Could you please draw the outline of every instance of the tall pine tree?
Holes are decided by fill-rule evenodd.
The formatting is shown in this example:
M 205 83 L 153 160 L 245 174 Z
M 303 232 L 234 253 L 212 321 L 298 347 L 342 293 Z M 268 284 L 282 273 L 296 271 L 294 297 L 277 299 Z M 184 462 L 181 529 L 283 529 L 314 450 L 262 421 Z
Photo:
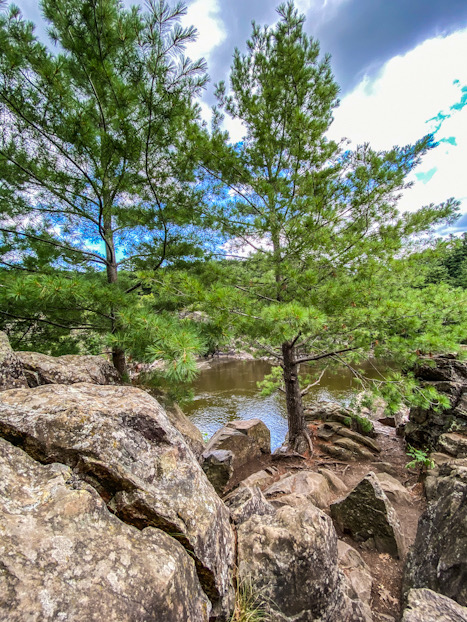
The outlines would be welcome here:
M 143 263 L 154 271 L 176 257 L 191 255 L 190 236 L 193 231 L 193 207 L 199 200 L 193 184 L 195 133 L 198 111 L 192 100 L 206 82 L 205 61 L 192 62 L 183 55 L 184 46 L 196 36 L 193 28 L 181 28 L 179 21 L 185 10 L 180 3 L 172 8 L 163 1 L 149 0 L 145 13 L 136 7 L 126 10 L 118 0 L 43 0 L 41 6 L 53 47 L 45 47 L 34 34 L 34 28 L 14 6 L 0 16 L 0 183 L 1 223 L 2 325 L 27 330 L 38 324 L 64 333 L 70 330 L 93 330 L 110 335 L 114 365 L 122 374 L 126 370 L 124 342 L 134 317 L 139 319 L 138 329 L 150 322 L 135 294 L 139 284 L 121 273 Z
M 448 288 L 426 289 L 416 269 L 400 259 L 413 236 L 455 215 L 457 204 L 454 200 L 401 215 L 397 209 L 397 200 L 407 184 L 406 178 L 433 143 L 429 136 L 410 146 L 377 153 L 366 144 L 350 152 L 326 137 L 337 102 L 338 88 L 333 78 L 328 57 L 320 59 L 318 43 L 304 33 L 304 19 L 290 2 L 279 7 L 279 21 L 273 28 L 254 26 L 245 54 L 235 51 L 230 80 L 230 91 L 221 83 L 217 91 L 218 101 L 212 139 L 205 152 L 204 167 L 208 175 L 227 190 L 213 216 L 232 240 L 232 246 L 248 258 L 229 268 L 230 284 L 213 292 L 208 301 L 208 309 L 217 308 L 223 319 L 258 348 L 278 361 L 287 405 L 290 446 L 303 447 L 306 434 L 299 371 L 301 365 L 328 362 L 351 365 L 372 353 L 412 363 L 416 352 L 452 347 L 458 337 L 458 305 L 450 296 Z M 226 135 L 220 130 L 223 111 L 244 124 L 245 138 L 235 146 L 225 147 Z

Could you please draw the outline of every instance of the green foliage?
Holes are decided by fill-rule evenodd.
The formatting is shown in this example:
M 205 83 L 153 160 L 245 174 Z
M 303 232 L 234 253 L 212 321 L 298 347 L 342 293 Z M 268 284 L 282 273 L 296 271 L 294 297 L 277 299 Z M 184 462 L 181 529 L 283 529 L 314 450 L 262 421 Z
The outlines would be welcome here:
M 2 281 L 1 327 L 8 330 L 22 347 L 30 347 L 42 338 L 52 351 L 53 328 L 57 339 L 84 344 L 88 334 L 102 334 L 118 356 L 128 338 L 123 334 L 134 327 L 143 340 L 134 349 L 145 350 L 149 342 L 139 329 L 142 315 L 152 313 L 149 304 L 138 301 L 141 283 L 124 271 L 150 267 L 154 270 L 200 254 L 194 207 L 199 203 L 199 191 L 193 187 L 199 109 L 192 101 L 206 82 L 204 61 L 191 62 L 183 56 L 184 46 L 196 36 L 193 28 L 181 28 L 179 21 L 186 11 L 181 4 L 172 8 L 164 2 L 148 2 L 144 12 L 138 6 L 126 10 L 118 0 L 63 0 L 42 0 L 42 10 L 54 48 L 44 46 L 35 36 L 33 27 L 14 6 L 0 16 L 0 113 L 4 122 L 0 142 L 0 205 L 3 215 L 0 224 L 0 261 Z M 190 335 L 183 341 L 184 327 L 172 334 L 163 355 L 175 355 L 176 363 L 167 373 L 178 379 L 186 362 L 187 375 L 192 374 L 191 358 L 185 352 L 194 350 Z M 161 332 L 156 347 L 160 349 L 163 337 Z
M 410 462 L 406 464 L 406 468 L 411 469 L 418 469 L 421 471 L 425 471 L 428 469 L 433 469 L 435 465 L 434 461 L 429 458 L 428 452 L 420 449 L 417 449 L 409 445 L 408 444 L 407 451 L 407 455 L 413 458 Z
M 375 393 L 383 398 L 386 403 L 386 414 L 391 415 L 396 414 L 402 405 L 406 405 L 423 409 L 431 409 L 438 413 L 450 407 L 449 398 L 444 394 L 439 392 L 432 386 L 421 386 L 416 380 L 412 372 L 403 373 L 399 372 L 393 372 L 387 376 L 383 382 L 376 382 L 373 387 Z
M 429 273 L 428 277 L 430 281 L 437 283 L 444 281 L 455 287 L 467 289 L 467 233 L 464 233 L 462 238 L 453 238 L 447 243 L 440 243 L 439 248 L 439 252 L 433 257 L 428 257 L 428 262 Z
M 357 414 L 352 414 L 351 419 L 352 423 L 352 427 L 359 433 L 366 435 L 370 435 L 374 432 L 374 428 L 372 422 L 367 418 L 361 416 Z
M 401 215 L 396 208 L 399 196 L 408 186 L 407 177 L 435 145 L 430 135 L 413 144 L 378 152 L 365 143 L 352 150 L 325 138 L 337 101 L 338 88 L 332 76 L 328 57 L 320 58 L 319 44 L 304 33 L 304 19 L 290 2 L 278 8 L 279 20 L 272 28 L 254 25 L 245 55 L 236 49 L 230 76 L 230 91 L 221 83 L 217 89 L 218 103 L 212 138 L 204 153 L 204 167 L 221 195 L 209 216 L 231 240 L 230 252 L 245 256 L 235 267 L 220 265 L 221 280 L 204 299 L 204 310 L 217 315 L 226 326 L 248 340 L 263 353 L 283 360 L 284 347 L 290 354 L 287 373 L 298 379 L 297 365 L 325 360 L 332 365 L 350 365 L 352 370 L 372 353 L 409 369 L 421 354 L 455 350 L 465 334 L 467 298 L 447 285 L 426 284 L 427 269 L 420 269 L 419 252 L 431 243 L 430 234 L 439 224 L 455 220 L 459 204 L 451 198 L 439 206 L 432 205 Z M 223 113 L 244 122 L 245 136 L 237 145 L 227 145 L 220 124 Z M 436 399 L 427 392 L 418 393 L 409 377 L 407 391 L 416 402 Z M 269 392 L 278 385 L 278 371 L 263 383 L 263 390 Z M 400 396 L 405 377 L 399 376 L 388 407 L 394 408 L 396 391 Z
M 282 368 L 279 366 L 274 366 L 269 374 L 266 374 L 263 380 L 257 383 L 257 385 L 260 390 L 260 395 L 264 397 L 270 396 L 280 388 L 283 383 L 283 377 Z

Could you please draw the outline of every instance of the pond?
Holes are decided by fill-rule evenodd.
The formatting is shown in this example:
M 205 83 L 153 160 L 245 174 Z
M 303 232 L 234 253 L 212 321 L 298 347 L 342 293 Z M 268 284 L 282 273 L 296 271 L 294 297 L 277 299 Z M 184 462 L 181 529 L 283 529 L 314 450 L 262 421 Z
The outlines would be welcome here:
M 286 406 L 283 394 L 275 394 L 269 397 L 261 397 L 257 384 L 270 370 L 270 363 L 260 360 L 247 360 L 221 359 L 217 362 L 213 362 L 209 368 L 202 369 L 192 388 L 196 394 L 194 400 L 184 406 L 183 410 L 206 437 L 211 437 L 215 431 L 230 421 L 241 419 L 259 418 L 265 423 L 271 432 L 271 446 L 273 450 L 280 446 L 284 440 L 287 430 Z M 353 375 L 346 367 L 332 372 L 326 371 L 319 385 L 312 388 L 306 397 L 304 402 L 321 400 L 348 403 L 357 386 L 353 381 Z M 377 377 L 378 372 L 371 361 L 359 368 L 369 377 Z

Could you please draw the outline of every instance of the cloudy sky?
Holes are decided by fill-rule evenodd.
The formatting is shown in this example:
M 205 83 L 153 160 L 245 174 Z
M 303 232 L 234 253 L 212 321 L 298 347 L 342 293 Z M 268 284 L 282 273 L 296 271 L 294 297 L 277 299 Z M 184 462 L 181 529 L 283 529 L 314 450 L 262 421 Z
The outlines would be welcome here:
M 296 0 L 296 6 L 307 16 L 305 30 L 320 41 L 322 51 L 331 54 L 333 71 L 341 89 L 341 105 L 336 111 L 330 135 L 337 139 L 345 136 L 354 143 L 369 142 L 374 148 L 383 149 L 412 142 L 429 132 L 434 132 L 439 146 L 427 155 L 413 177 L 414 187 L 402 198 L 401 207 L 410 210 L 431 202 L 438 203 L 452 196 L 462 201 L 463 216 L 456 225 L 457 232 L 467 230 L 467 0 Z M 206 117 L 213 102 L 213 84 L 223 79 L 227 81 L 234 47 L 245 50 L 245 43 L 251 32 L 251 21 L 271 25 L 276 21 L 275 2 L 271 0 L 187 0 L 188 10 L 184 23 L 195 25 L 199 33 L 198 40 L 187 51 L 192 58 L 205 56 L 212 81 L 205 94 L 203 107 Z M 18 0 L 26 17 L 37 23 L 40 19 L 37 0 Z M 234 140 L 241 138 L 241 127 L 230 124 L 228 128 Z
M 307 16 L 306 31 L 321 42 L 321 51 L 331 54 L 333 71 L 341 88 L 339 107 L 330 133 L 333 138 L 347 137 L 354 143 L 368 142 L 377 149 L 384 149 L 412 142 L 429 132 L 434 132 L 439 146 L 427 155 L 413 177 L 414 186 L 401 200 L 402 209 L 415 209 L 422 205 L 441 202 L 452 196 L 462 201 L 463 216 L 454 229 L 467 232 L 467 0 L 296 0 L 296 6 Z M 190 0 L 186 23 L 194 24 L 199 32 L 198 40 L 189 50 L 190 56 L 205 56 L 213 83 L 223 79 L 227 80 L 234 47 L 245 50 L 245 43 L 251 32 L 251 21 L 271 25 L 276 21 L 275 3 L 270 0 Z M 241 127 L 229 124 L 232 139 L 241 138 Z M 205 95 L 205 111 L 212 102 L 212 86 Z

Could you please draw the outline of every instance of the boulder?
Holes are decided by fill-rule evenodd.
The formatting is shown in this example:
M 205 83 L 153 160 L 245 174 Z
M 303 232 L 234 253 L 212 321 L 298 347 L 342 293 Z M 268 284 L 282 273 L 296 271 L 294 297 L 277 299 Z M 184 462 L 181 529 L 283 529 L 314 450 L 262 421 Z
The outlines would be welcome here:
M 182 411 L 178 404 L 175 403 L 165 407 L 165 411 L 170 422 L 182 435 L 190 448 L 197 458 L 199 459 L 205 448 L 205 444 L 202 433 Z
M 402 622 L 467 622 L 467 608 L 461 606 L 449 598 L 428 589 L 411 589 L 408 595 L 408 604 L 403 614 Z
M 218 494 L 221 495 L 224 491 L 229 481 L 233 474 L 233 462 L 234 458 L 231 451 L 218 449 L 218 450 L 205 451 L 202 455 L 202 468 L 208 479 Z
M 380 552 L 387 553 L 395 557 L 403 558 L 405 551 L 405 546 L 400 524 L 396 513 L 382 489 L 380 484 L 374 473 L 370 471 L 343 500 L 338 501 L 330 506 L 331 515 L 342 532 L 349 533 L 357 541 L 366 542 Z
M 100 385 L 108 385 L 119 384 L 121 380 L 120 375 L 110 362 L 101 356 L 83 355 L 67 355 L 56 357 L 34 352 L 17 352 L 16 354 L 21 362 L 30 387 L 48 384 L 72 384 L 84 382 Z
M 241 420 L 230 422 L 215 433 L 208 443 L 206 448 L 201 457 L 201 462 L 209 479 L 215 471 L 207 466 L 213 462 L 212 453 L 220 450 L 231 452 L 232 456 L 231 464 L 233 472 L 251 461 L 260 457 L 264 454 L 270 454 L 270 433 L 266 425 L 258 419 L 253 419 L 249 420 Z
M 330 501 L 331 495 L 327 478 L 322 474 L 310 471 L 301 471 L 299 472 L 282 478 L 267 489 L 264 493 L 265 497 L 269 500 L 277 498 L 280 502 L 282 498 L 292 494 L 303 495 L 311 503 L 322 509 L 327 508 Z
M 344 576 L 338 571 L 337 558 L 337 539 L 331 519 L 313 505 L 306 508 L 298 509 L 286 506 L 277 510 L 274 515 L 262 516 L 254 515 L 238 527 L 238 580 L 251 584 L 254 591 L 266 604 L 269 609 L 269 620 L 284 622 L 303 622 L 317 620 L 329 622 L 347 622 L 350 618 L 349 606 L 344 593 Z
M 272 482 L 278 470 L 274 467 L 268 467 L 267 469 L 261 470 L 254 473 L 249 476 L 245 479 L 240 482 L 239 486 L 247 486 L 251 487 L 256 486 L 262 487 L 272 483 Z
M 26 378 L 24 375 L 23 368 L 21 361 L 12 350 L 7 336 L 4 332 L 0 331 L 0 392 L 8 389 L 26 387 L 28 386 Z
M 414 588 L 428 588 L 453 599 L 463 606 L 467 606 L 467 468 L 446 463 L 439 467 L 439 476 L 431 496 L 432 500 L 420 518 L 415 542 L 408 556 L 404 579 L 404 591 Z
M 103 500 L 93 488 L 73 478 L 72 470 L 61 464 L 40 465 L 20 449 L 0 439 L 0 523 L 1 527 L 0 554 L 0 620 L 11 622 L 49 622 L 63 620 L 70 622 L 126 622 L 162 620 L 166 622 L 208 622 L 211 605 L 200 585 L 193 560 L 176 540 L 160 530 L 150 527 L 141 530 L 125 524 L 109 512 Z
M 467 436 L 455 433 L 443 433 L 439 438 L 438 442 L 438 446 L 441 452 L 445 452 L 456 458 L 467 458 Z
M 63 462 L 96 488 L 113 512 L 124 521 L 139 528 L 154 526 L 174 535 L 193 556 L 202 586 L 213 604 L 213 619 L 223 620 L 228 617 L 233 600 L 232 575 L 234 552 L 233 536 L 227 510 L 211 486 L 193 454 L 181 436 L 170 423 L 164 411 L 156 400 L 140 389 L 120 386 L 102 386 L 84 383 L 69 385 L 46 385 L 31 389 L 18 389 L 3 392 L 0 396 L 0 435 L 23 448 L 34 458 L 42 462 Z
M 330 445 L 324 444 L 320 444 L 320 449 L 334 458 L 340 461 L 354 461 L 357 459 L 357 455 L 346 449 L 342 447 L 335 446 L 331 444 Z
M 339 438 L 334 441 L 334 446 L 341 448 L 350 453 L 353 459 L 357 459 L 361 460 L 363 459 L 370 460 L 374 460 L 374 454 L 368 449 L 359 443 L 349 438 Z
M 369 568 L 359 553 L 351 546 L 342 540 L 338 540 L 338 562 L 339 566 L 347 578 L 348 592 L 348 596 L 352 599 L 359 599 L 368 606 L 370 604 L 373 579 Z
M 330 421 L 324 423 L 318 427 L 317 436 L 326 440 L 329 440 L 337 436 L 348 438 L 359 444 L 363 445 L 378 453 L 382 451 L 377 442 L 368 437 L 348 428 L 338 422 Z
M 257 515 L 261 516 L 266 515 L 275 515 L 275 508 L 266 500 L 258 486 L 251 487 L 241 486 L 225 497 L 224 501 L 230 512 L 232 522 L 237 525 L 242 524 L 252 516 Z
M 382 489 L 392 504 L 393 503 L 403 505 L 412 505 L 412 497 L 406 488 L 394 477 L 387 473 L 383 472 L 375 474 L 378 480 Z
M 460 380 L 467 380 L 467 367 L 465 362 L 459 361 L 456 356 L 448 354 L 422 360 L 415 369 L 415 374 L 417 378 L 426 381 L 435 381 L 456 382 Z
M 449 355 L 434 358 L 418 366 L 415 370 L 416 377 L 421 380 L 423 385 L 433 387 L 446 396 L 450 403 L 449 408 L 440 412 L 432 408 L 426 409 L 418 407 L 410 409 L 409 420 L 406 426 L 404 434 L 407 442 L 415 446 L 435 448 L 441 435 L 445 433 L 454 432 L 467 436 L 467 362 L 462 362 Z
M 246 463 L 252 459 L 259 457 L 264 454 L 270 454 L 270 432 L 266 425 L 259 419 L 252 419 L 250 420 L 240 420 L 230 422 L 215 433 L 208 443 L 206 451 L 221 449 L 232 451 L 234 458 L 234 467 L 236 468 Z
M 341 494 L 345 494 L 347 491 L 347 487 L 344 483 L 332 470 L 325 468 L 318 468 L 318 473 L 324 476 L 328 483 L 330 490 L 335 493 Z
M 325 421 L 338 421 L 343 424 L 350 426 L 351 422 L 350 411 L 337 402 L 318 401 L 311 404 L 305 410 L 305 419 L 309 421 L 319 419 Z

